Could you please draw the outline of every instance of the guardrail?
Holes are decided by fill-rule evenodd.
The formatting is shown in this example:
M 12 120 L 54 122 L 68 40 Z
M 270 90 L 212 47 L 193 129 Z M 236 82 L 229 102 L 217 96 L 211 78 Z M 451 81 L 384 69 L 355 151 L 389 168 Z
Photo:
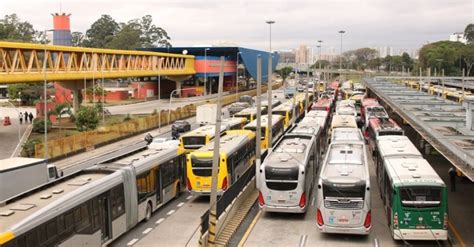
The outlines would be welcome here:
M 226 209 L 232 202 L 247 184 L 252 180 L 255 175 L 255 164 L 253 164 L 239 180 L 231 186 L 229 188 L 219 199 L 216 206 L 217 210 L 217 220 L 221 216 Z M 209 227 L 209 209 L 201 217 L 201 234 L 204 235 L 208 231 Z

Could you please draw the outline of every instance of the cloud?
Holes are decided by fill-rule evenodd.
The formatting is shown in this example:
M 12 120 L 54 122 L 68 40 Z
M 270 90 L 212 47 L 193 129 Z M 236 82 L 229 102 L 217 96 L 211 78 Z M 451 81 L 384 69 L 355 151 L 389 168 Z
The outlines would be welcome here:
M 469 22 L 473 22 L 473 2 L 469 0 L 396 0 L 234 0 L 139 0 L 135 1 L 125 0 L 70 0 L 62 2 L 62 10 L 67 13 L 71 13 L 71 27 L 73 31 L 84 31 L 103 14 L 109 14 L 119 22 L 124 22 L 148 14 L 152 15 L 155 24 L 164 28 L 172 38 L 173 45 L 182 46 L 197 44 L 208 44 L 220 41 L 230 41 L 246 47 L 261 49 L 268 49 L 269 27 L 264 21 L 270 19 L 277 21 L 272 27 L 272 46 L 276 49 L 296 48 L 299 44 L 316 45 L 317 40 L 323 40 L 323 47 L 334 47 L 338 50 L 340 43 L 340 37 L 337 31 L 342 29 L 347 31 L 343 37 L 344 50 L 367 46 L 392 46 L 398 48 L 416 48 L 427 41 L 434 41 L 448 38 L 449 34 L 458 31 L 462 31 Z M 1 0 L 0 5 L 0 15 L 16 13 L 24 20 L 31 22 L 38 29 L 48 29 L 52 27 L 52 17 L 48 14 L 59 11 L 59 1 L 45 0 Z

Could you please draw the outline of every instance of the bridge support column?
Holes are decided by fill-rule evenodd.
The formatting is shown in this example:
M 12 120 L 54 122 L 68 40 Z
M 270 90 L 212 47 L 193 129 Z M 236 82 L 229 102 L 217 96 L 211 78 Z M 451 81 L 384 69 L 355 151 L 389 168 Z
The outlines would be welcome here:
M 80 105 L 79 97 L 80 97 L 79 95 L 81 94 L 81 90 L 79 89 L 74 89 L 76 90 L 72 90 L 73 94 L 73 107 L 74 113 L 77 113 L 79 109 Z
M 182 85 L 181 81 L 177 81 L 175 82 L 176 84 L 176 90 L 181 97 L 181 83 Z

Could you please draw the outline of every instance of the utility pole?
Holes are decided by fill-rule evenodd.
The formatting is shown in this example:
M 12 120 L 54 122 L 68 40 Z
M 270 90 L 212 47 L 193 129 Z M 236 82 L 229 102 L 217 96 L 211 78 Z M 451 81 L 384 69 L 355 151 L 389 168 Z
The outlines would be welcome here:
M 259 177 L 259 172 L 261 164 L 261 95 L 262 73 L 262 59 L 259 54 L 257 61 L 257 90 L 256 105 L 257 109 L 256 118 L 257 123 L 256 124 L 256 165 L 255 169 L 256 173 L 255 172 L 256 184 L 256 188 L 258 189 L 260 188 Z
M 463 68 L 462 71 L 462 101 L 464 101 L 465 93 L 465 68 Z
M 267 127 L 269 135 L 268 140 L 268 149 L 270 152 L 272 145 L 272 77 L 272 57 L 271 36 L 271 25 L 275 23 L 275 21 L 271 20 L 269 20 L 265 22 L 270 25 L 269 26 L 269 48 L 268 69 L 268 81 L 267 85 L 268 101 L 268 110 L 267 108 L 268 116 Z
M 221 115 L 223 83 L 224 73 L 224 56 L 221 56 L 220 61 L 220 69 L 218 85 L 218 91 L 217 108 L 216 117 L 215 132 L 213 156 L 212 171 L 211 193 L 210 202 L 209 228 L 209 233 L 208 244 L 214 246 L 216 237 L 217 225 L 217 182 L 218 168 L 220 160 L 220 152 L 219 148 L 220 144 L 220 135 L 219 135 L 221 128 Z

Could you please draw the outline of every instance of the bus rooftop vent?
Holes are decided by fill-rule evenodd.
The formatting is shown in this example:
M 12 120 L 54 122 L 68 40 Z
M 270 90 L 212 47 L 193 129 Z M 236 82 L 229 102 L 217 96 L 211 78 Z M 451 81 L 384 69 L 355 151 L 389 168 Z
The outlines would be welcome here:
M 36 206 L 35 204 L 25 203 L 21 203 L 17 205 L 16 205 L 11 208 L 10 209 L 10 210 L 19 211 L 26 211 Z
M 0 212 L 0 216 L 9 216 L 15 213 L 14 211 L 10 210 L 4 210 L 6 211 L 2 211 Z
M 412 177 L 415 178 L 419 178 L 422 176 L 418 174 L 413 174 Z
M 40 199 L 48 199 L 52 197 L 52 194 L 44 194 L 40 196 Z

